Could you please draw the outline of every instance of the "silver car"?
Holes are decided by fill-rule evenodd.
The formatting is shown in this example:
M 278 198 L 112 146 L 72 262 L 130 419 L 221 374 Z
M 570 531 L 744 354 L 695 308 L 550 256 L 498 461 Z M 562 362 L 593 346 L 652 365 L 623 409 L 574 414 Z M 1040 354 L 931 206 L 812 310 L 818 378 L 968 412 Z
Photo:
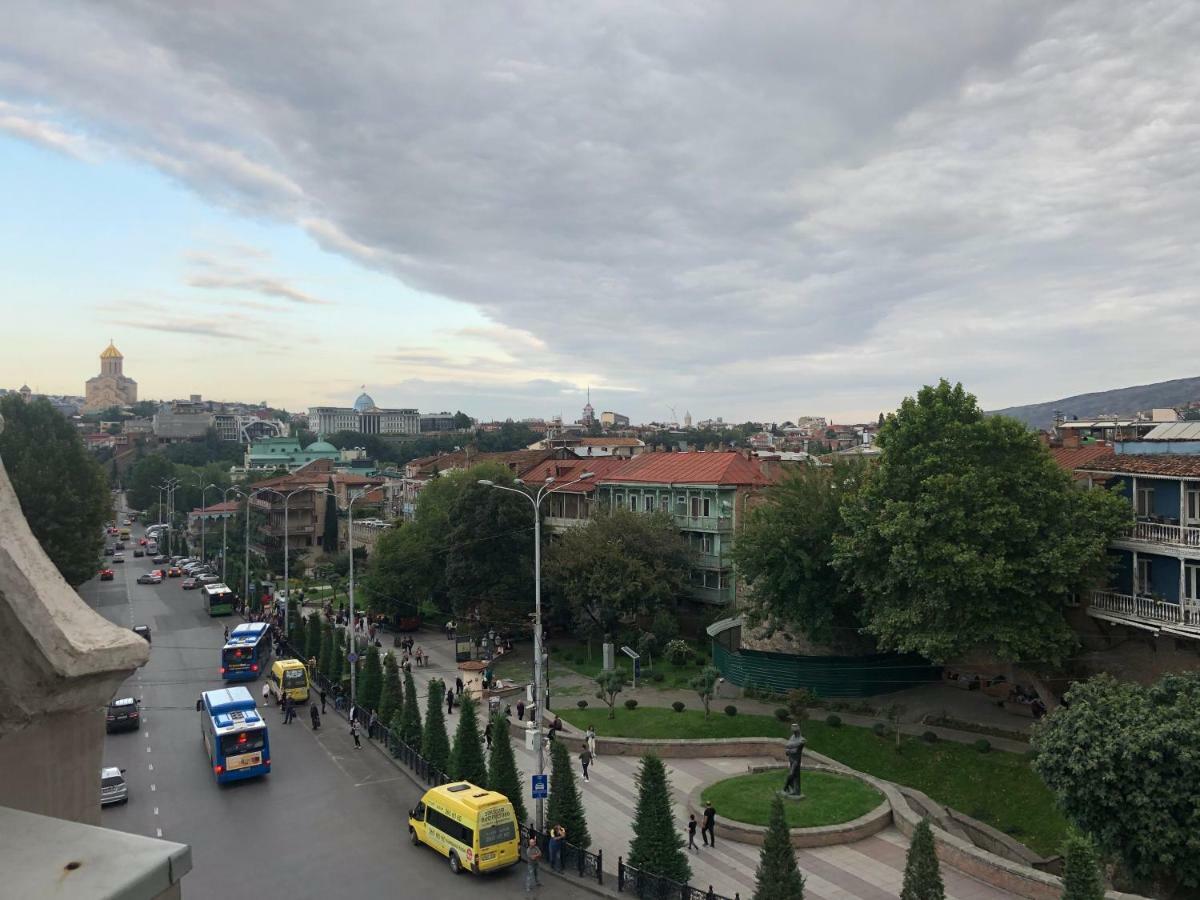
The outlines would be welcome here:
M 101 771 L 101 789 L 100 802 L 102 807 L 109 805 L 128 802 L 128 789 L 124 774 L 125 770 L 117 767 L 103 767 Z

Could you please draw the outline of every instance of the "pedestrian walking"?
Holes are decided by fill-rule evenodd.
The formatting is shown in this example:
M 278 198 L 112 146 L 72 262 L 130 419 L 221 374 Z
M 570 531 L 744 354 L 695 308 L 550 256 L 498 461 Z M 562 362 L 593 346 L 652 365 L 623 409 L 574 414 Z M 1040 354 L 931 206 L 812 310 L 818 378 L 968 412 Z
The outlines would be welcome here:
M 446 700 L 447 698 L 447 714 L 449 715 L 453 713 L 454 703 L 454 693 L 448 690 Z
M 516 710 L 517 716 L 519 721 L 524 721 L 524 717 L 525 705 L 523 700 L 518 700 L 516 706 Z
M 560 824 L 552 827 L 549 838 L 548 845 L 551 868 L 556 871 L 561 871 L 562 867 L 562 854 L 563 844 L 565 837 L 565 828 Z
M 359 731 L 357 723 L 352 720 L 350 726 L 350 733 L 354 741 L 355 749 L 361 749 L 361 745 L 359 735 Z
M 421 646 L 417 646 L 415 651 L 418 667 L 427 667 L 429 663 L 428 655 Z
M 313 731 L 318 731 L 320 728 L 320 714 L 316 706 L 312 705 L 310 708 L 310 712 Z
M 525 893 L 532 893 L 535 887 L 540 887 L 539 864 L 542 854 L 535 837 L 530 836 L 525 849 L 525 859 L 527 866 L 526 872 Z
M 321 712 L 323 715 L 326 711 L 327 696 L 325 688 L 321 688 L 319 692 L 320 696 L 321 708 Z
M 705 806 L 703 813 L 704 824 L 701 830 L 702 838 L 705 847 L 710 845 L 715 847 L 715 809 L 711 801 L 705 801 Z
M 581 751 L 579 757 L 585 782 L 590 780 L 588 770 L 592 760 L 592 756 L 586 745 Z
M 377 728 L 379 721 L 376 711 L 372 710 L 368 726 L 368 737 L 375 737 Z
M 262 693 L 264 705 L 268 705 L 270 701 L 270 686 L 268 681 L 264 681 L 262 689 Z
M 698 847 L 695 842 L 695 838 L 698 825 L 694 813 L 689 815 L 689 821 L 687 826 L 688 834 L 688 849 L 695 850 L 698 852 Z
M 490 751 L 492 745 L 493 729 L 493 725 L 491 721 L 489 721 L 484 732 L 484 737 L 487 750 Z
M 585 734 L 585 741 L 588 749 L 593 759 L 597 757 L 596 746 L 596 734 L 594 726 L 589 726 Z
M 225 642 L 228 642 L 230 632 L 227 624 L 224 628 L 224 638 Z
M 455 683 L 456 685 L 456 693 L 460 695 L 462 694 L 464 687 L 463 681 L 461 677 L 456 677 Z

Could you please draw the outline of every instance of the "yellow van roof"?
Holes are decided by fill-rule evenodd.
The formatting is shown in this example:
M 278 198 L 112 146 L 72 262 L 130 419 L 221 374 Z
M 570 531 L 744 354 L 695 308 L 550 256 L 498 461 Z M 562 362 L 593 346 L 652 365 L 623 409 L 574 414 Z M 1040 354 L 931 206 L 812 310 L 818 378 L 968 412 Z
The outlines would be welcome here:
M 449 800 L 475 810 L 491 806 L 499 802 L 507 802 L 507 798 L 503 794 L 480 787 L 467 782 L 453 782 L 430 789 L 427 793 L 427 797 L 432 795 L 444 800 Z
M 283 669 L 298 668 L 303 668 L 305 664 L 296 659 L 277 659 L 274 664 L 274 665 Z

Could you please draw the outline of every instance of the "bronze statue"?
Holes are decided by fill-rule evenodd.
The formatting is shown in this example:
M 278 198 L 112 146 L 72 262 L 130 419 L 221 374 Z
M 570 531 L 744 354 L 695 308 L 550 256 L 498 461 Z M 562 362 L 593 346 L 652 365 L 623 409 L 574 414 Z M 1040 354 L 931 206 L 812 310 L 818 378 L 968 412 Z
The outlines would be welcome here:
M 789 762 L 789 770 L 788 777 L 783 790 L 784 795 L 796 798 L 801 797 L 801 756 L 807 740 L 801 735 L 799 724 L 793 724 L 791 736 L 785 744 L 785 752 Z

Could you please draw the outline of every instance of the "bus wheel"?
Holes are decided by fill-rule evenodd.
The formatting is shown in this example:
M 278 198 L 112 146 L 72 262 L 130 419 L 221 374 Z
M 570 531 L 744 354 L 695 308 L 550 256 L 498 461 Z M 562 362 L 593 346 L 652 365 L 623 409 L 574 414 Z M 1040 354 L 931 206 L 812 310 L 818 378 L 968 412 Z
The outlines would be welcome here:
M 414 829 L 410 827 L 409 832 L 410 836 L 410 840 L 413 846 L 420 846 L 420 841 Z
M 462 871 L 462 867 L 457 855 L 453 850 L 449 854 L 449 865 L 452 872 L 456 875 Z

